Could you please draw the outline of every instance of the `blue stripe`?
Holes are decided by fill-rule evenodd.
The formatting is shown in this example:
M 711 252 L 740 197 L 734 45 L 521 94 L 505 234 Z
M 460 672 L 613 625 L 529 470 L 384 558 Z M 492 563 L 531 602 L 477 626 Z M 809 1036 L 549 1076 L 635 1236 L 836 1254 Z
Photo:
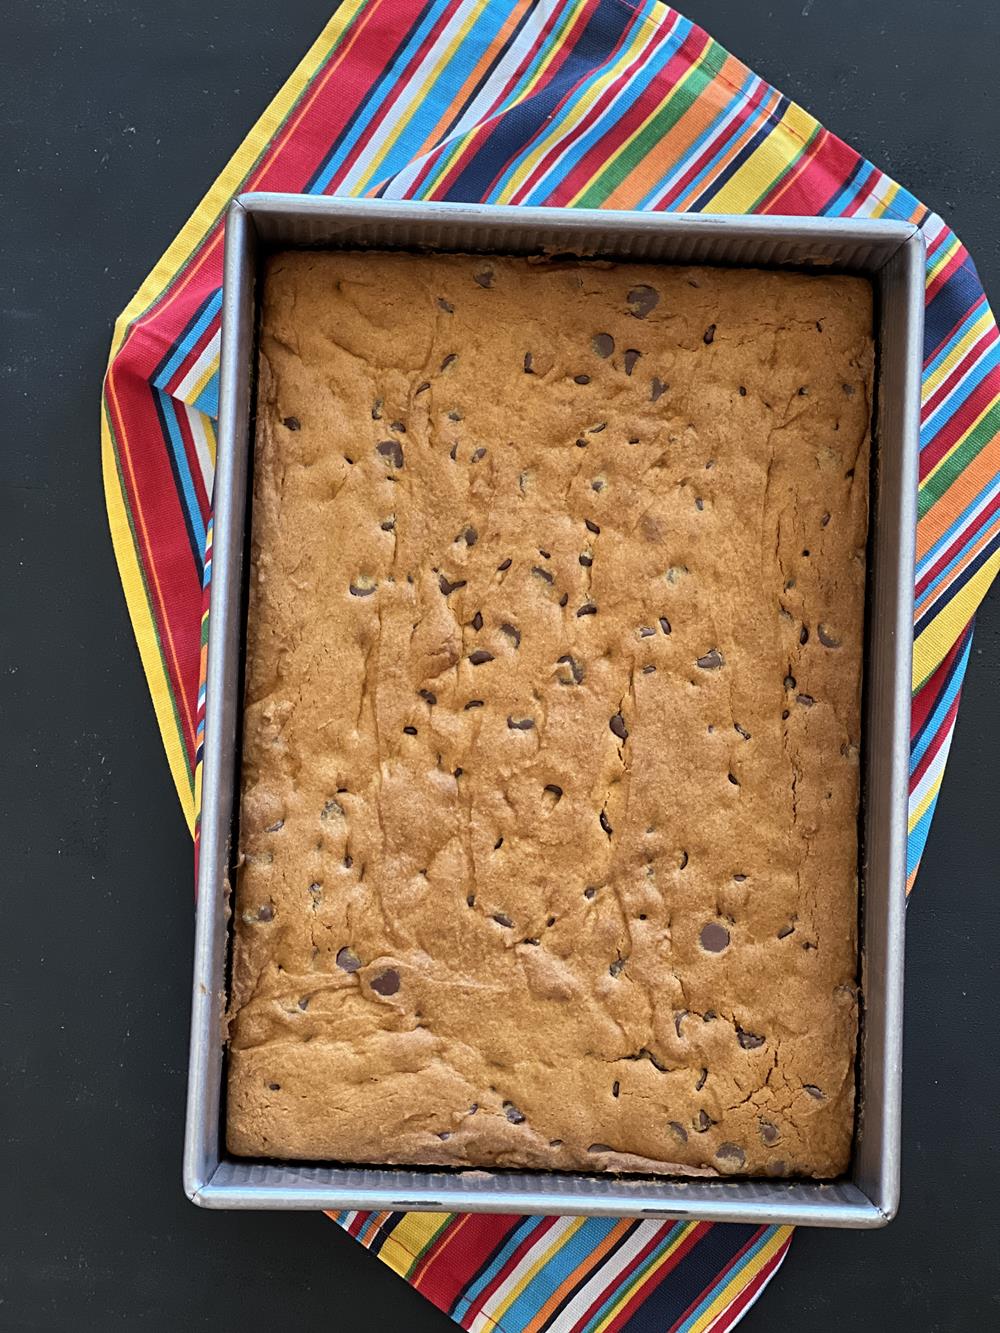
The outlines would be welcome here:
M 548 129 L 557 107 L 572 90 L 574 102 L 582 90 L 575 86 L 582 81 L 585 88 L 603 72 L 602 68 L 621 41 L 626 31 L 635 26 L 640 17 L 632 11 L 623 11 L 614 0 L 601 0 L 567 57 L 551 81 L 523 101 L 511 106 L 502 119 L 495 122 L 490 134 L 448 189 L 445 196 L 450 201 L 494 201 L 506 183 L 535 146 L 537 138 Z M 511 144 L 523 144 L 522 150 L 511 160 Z M 551 54 L 551 43 L 547 43 L 544 53 Z
M 985 352 L 967 375 L 960 385 L 956 386 L 921 427 L 920 438 L 921 449 L 930 443 L 932 439 L 957 412 L 979 384 L 1000 364 L 1000 343 L 994 342 Z
M 730 1271 L 722 1275 L 715 1285 L 683 1323 L 678 1326 L 676 1333 L 689 1333 L 698 1318 L 707 1310 L 718 1295 L 720 1288 L 732 1278 L 734 1272 Z M 772 1238 L 776 1229 L 770 1227 L 741 1258 L 739 1266 L 740 1272 L 753 1259 Z
M 531 1321 L 557 1288 L 593 1251 L 619 1223 L 620 1219 L 610 1218 L 591 1218 L 547 1261 L 503 1315 L 503 1329 L 508 1333 L 517 1333 Z
M 706 1288 L 717 1285 L 721 1270 L 730 1263 L 745 1245 L 756 1244 L 759 1232 L 773 1233 L 775 1229 L 740 1224 L 712 1225 L 671 1271 L 668 1280 L 662 1282 L 646 1295 L 644 1301 L 623 1326 L 622 1333 L 663 1333 L 685 1316 L 693 1302 L 700 1300 Z
M 994 514 L 988 523 L 976 528 L 959 551 L 938 573 L 935 577 L 920 594 L 921 602 L 928 596 L 933 595 L 935 591 L 963 561 L 971 550 L 992 528 L 997 530 L 1000 523 L 1000 516 Z
M 907 879 L 918 866 L 927 842 L 929 832 L 939 795 L 939 792 L 934 797 L 908 837 L 907 846 Z
M 764 119 L 760 128 L 714 182 L 709 185 L 702 195 L 696 197 L 689 205 L 690 211 L 704 211 L 705 205 L 713 199 L 770 136 L 791 104 L 790 99 L 782 96 L 773 110 Z
M 971 261 L 967 258 L 959 268 L 955 270 L 926 307 L 924 347 L 924 360 L 929 358 L 954 326 L 959 315 L 973 304 L 982 290 Z
M 412 29 L 410 39 L 399 48 L 395 57 L 367 92 L 363 103 L 336 142 L 322 165 L 314 174 L 305 189 L 305 193 L 322 194 L 339 168 L 344 163 L 366 128 L 381 109 L 387 94 L 427 35 L 448 7 L 450 0 L 431 0 Z
M 911 755 L 909 771 L 911 775 L 915 772 L 934 740 L 962 684 L 971 651 L 972 635 L 970 631 L 963 651 L 957 655 L 942 688 L 940 697 L 931 713 L 929 714 L 916 737 L 911 738 Z
M 543 1222 L 543 1218 L 526 1215 L 508 1236 L 507 1240 L 486 1268 L 481 1272 L 473 1283 L 463 1291 L 449 1313 L 456 1322 L 460 1322 L 469 1309 L 472 1303 L 507 1262 L 514 1251 L 523 1240 Z
M 1000 530 L 994 535 L 983 549 L 952 584 L 949 593 L 949 603 L 980 570 L 1000 547 Z M 944 609 L 935 605 L 927 610 L 915 624 L 915 636 L 919 636 Z
M 966 525 L 975 510 L 989 503 L 1000 482 L 1000 477 L 994 476 L 986 487 L 977 494 L 938 540 L 924 558 L 920 560 L 917 566 L 917 577 L 922 576 L 923 571 L 930 567 L 950 543 L 951 538 Z
M 872 163 L 862 158 L 857 165 L 848 180 L 839 191 L 827 204 L 822 211 L 825 216 L 840 216 L 860 195 L 876 169 Z
M 153 389 L 160 421 L 170 444 L 170 456 L 173 473 L 184 502 L 183 507 L 190 540 L 200 578 L 203 574 L 206 529 L 199 505 L 179 423 L 177 419 L 177 404 L 171 396 L 158 389 Z
M 218 418 L 219 384 L 219 373 L 218 368 L 210 377 L 192 407 L 214 420 Z
M 158 369 L 152 381 L 155 387 L 159 389 L 164 388 L 181 363 L 221 310 L 222 292 L 220 287 L 206 300 L 181 340 L 176 346 L 165 365 Z
M 970 329 L 982 316 L 985 303 L 985 294 L 981 299 L 976 303 L 963 320 L 955 332 L 926 365 L 923 373 L 925 380 L 933 374 Z

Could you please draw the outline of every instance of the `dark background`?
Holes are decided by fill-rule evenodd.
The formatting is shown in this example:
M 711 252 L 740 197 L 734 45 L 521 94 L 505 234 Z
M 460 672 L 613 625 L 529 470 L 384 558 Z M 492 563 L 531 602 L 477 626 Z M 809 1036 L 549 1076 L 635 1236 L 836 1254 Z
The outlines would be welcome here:
M 0 1330 L 375 1329 L 446 1330 L 450 1323 L 320 1215 L 208 1214 L 185 1202 L 180 1181 L 192 928 L 192 853 L 161 751 L 107 536 L 99 469 L 98 396 L 113 320 L 327 18 L 335 0 L 0 0 L 0 318 L 0 414 L 5 458 L 0 513 L 0 797 L 3 1091 L 0 1095 L 3 1198 L 0 1245 Z M 972 1330 L 1000 1326 L 997 1119 L 1000 1072 L 994 954 L 998 928 L 994 868 L 1000 849 L 994 758 L 1000 739 L 1000 598 L 994 593 L 982 610 L 949 772 L 909 919 L 903 1205 L 899 1218 L 882 1233 L 799 1232 L 784 1270 L 742 1325 L 749 1333 Z M 688 0 L 685 12 L 943 214 L 969 244 L 995 302 L 1000 301 L 999 6 L 992 0 Z

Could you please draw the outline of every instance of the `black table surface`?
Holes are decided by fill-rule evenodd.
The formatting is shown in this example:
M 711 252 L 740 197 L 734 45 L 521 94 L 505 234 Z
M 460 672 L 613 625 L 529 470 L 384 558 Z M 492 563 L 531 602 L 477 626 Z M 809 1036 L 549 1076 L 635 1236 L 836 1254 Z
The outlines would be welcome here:
M 400 1328 L 443 1332 L 451 1323 L 321 1215 L 209 1213 L 189 1205 L 179 1187 L 192 935 L 192 850 L 169 779 L 111 555 L 99 472 L 98 391 L 114 318 L 329 15 L 332 0 L 8 0 L 0 5 L 2 178 L 0 397 L 4 437 L 0 657 L 3 967 L 0 1330 Z M 881 1233 L 799 1231 L 783 1271 L 743 1324 L 750 1333 L 772 1330 L 976 1330 L 1000 1326 L 997 1117 L 1000 1083 L 995 954 L 1000 828 L 993 757 L 1000 740 L 1000 598 L 995 592 L 982 608 L 949 771 L 909 918 L 903 1202 L 899 1218 Z M 948 218 L 974 254 L 987 287 L 1000 300 L 999 7 L 991 0 L 690 0 L 685 12 Z

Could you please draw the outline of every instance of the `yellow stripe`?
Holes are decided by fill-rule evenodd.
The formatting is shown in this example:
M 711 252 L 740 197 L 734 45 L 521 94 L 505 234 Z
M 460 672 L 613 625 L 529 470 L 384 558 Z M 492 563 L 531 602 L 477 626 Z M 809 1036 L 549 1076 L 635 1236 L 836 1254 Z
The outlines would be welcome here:
M 736 1270 L 727 1285 L 717 1294 L 710 1307 L 704 1311 L 685 1333 L 703 1333 L 748 1285 L 786 1242 L 792 1231 L 791 1227 L 783 1227 L 766 1243 L 750 1262 L 745 1264 Z
M 988 590 L 1000 567 L 1000 550 L 991 556 L 963 588 L 943 609 L 919 636 L 914 644 L 913 683 L 914 692 L 922 686 L 952 648 Z
M 938 774 L 918 806 L 909 814 L 908 823 L 908 833 L 912 833 L 917 824 L 935 799 L 940 789 L 944 773 L 943 768 Z
M 379 1251 L 378 1257 L 403 1278 L 408 1276 L 419 1253 L 448 1220 L 451 1214 L 422 1214 L 410 1212 L 394 1229 Z
M 398 140 L 404 134 L 414 117 L 422 112 L 426 105 L 426 92 L 436 84 L 444 68 L 480 17 L 490 0 L 479 0 L 478 6 L 470 11 L 468 17 L 457 31 L 447 47 L 442 50 L 432 69 L 424 78 L 419 89 L 412 97 L 408 114 L 397 118 L 396 127 L 393 133 L 387 137 L 376 159 L 371 162 L 364 174 L 349 190 L 352 195 L 362 196 L 372 183 L 377 180 L 376 174 Z
M 950 244 L 942 248 L 935 255 L 927 272 L 927 285 L 931 284 L 935 277 L 946 264 L 953 258 L 960 248 L 960 243 L 956 236 Z
M 806 144 L 818 127 L 818 122 L 800 107 L 792 102 L 773 131 L 712 199 L 709 211 L 715 213 L 748 213 L 764 192 L 774 186 L 779 177 L 788 169 L 791 158 L 800 156 Z M 788 139 L 793 140 L 793 146 L 789 148 Z
M 984 307 L 982 314 L 937 368 L 931 376 L 926 377 L 923 384 L 922 401 L 926 402 L 949 375 L 957 364 L 966 356 L 969 350 L 992 326 L 993 318 L 988 307 Z
M 933 478 L 939 470 L 944 467 L 956 452 L 961 449 L 966 441 L 975 431 L 984 418 L 995 409 L 996 404 L 995 400 L 991 400 L 954 444 L 938 461 L 933 468 L 920 482 L 921 488 L 925 487 Z
M 196 403 L 211 379 L 219 369 L 219 359 L 216 355 L 206 366 L 193 387 L 185 397 L 185 401 L 192 407 Z
M 483 1307 L 483 1313 L 495 1323 L 499 1324 L 505 1314 L 536 1275 L 564 1245 L 568 1243 L 577 1232 L 588 1220 L 583 1217 L 577 1217 L 566 1231 L 561 1233 L 544 1249 L 542 1253 L 510 1291 L 499 1306 L 488 1305 Z
M 637 1287 L 644 1286 L 656 1272 L 673 1254 L 676 1250 L 689 1236 L 692 1229 L 700 1224 L 696 1222 L 692 1222 L 684 1225 L 677 1236 L 651 1266 L 643 1271 L 639 1280 L 628 1285 L 595 1329 L 593 1333 L 600 1333 L 610 1325 L 621 1310 L 633 1296 Z
M 566 110 L 560 115 L 551 132 L 537 144 L 530 154 L 522 162 L 504 188 L 497 202 L 505 203 L 509 201 L 540 162 L 552 148 L 568 138 L 572 132 L 583 120 L 603 93 L 637 57 L 655 35 L 655 30 L 639 23 L 630 42 L 617 59 L 592 85 L 587 93 L 577 98 L 571 112 Z

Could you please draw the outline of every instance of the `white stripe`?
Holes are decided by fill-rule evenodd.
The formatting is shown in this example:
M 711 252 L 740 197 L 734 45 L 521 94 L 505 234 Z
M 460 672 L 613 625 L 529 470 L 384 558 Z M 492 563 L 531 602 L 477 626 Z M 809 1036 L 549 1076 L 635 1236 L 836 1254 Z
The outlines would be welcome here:
M 735 1322 L 725 1327 L 734 1328 L 740 1322 L 761 1296 L 784 1262 L 788 1252 L 786 1248 L 779 1261 L 755 1294 L 738 1316 Z M 729 1315 L 729 1306 L 727 1309 L 720 1312 L 704 1332 L 709 1333 L 722 1327 L 721 1321 Z
M 615 1280 L 627 1265 L 655 1236 L 663 1226 L 663 1222 L 646 1221 L 642 1223 L 632 1237 L 608 1260 L 601 1263 L 581 1290 L 561 1313 L 552 1327 L 552 1333 L 571 1329 L 603 1292 L 615 1285 Z
M 522 99 L 518 98 L 496 109 L 495 103 L 524 57 L 537 42 L 557 0 L 548 0 L 529 17 L 524 29 L 474 100 L 442 144 L 446 148 L 477 128 L 499 119 Z M 395 176 L 385 193 L 385 198 L 404 198 L 431 154 L 438 150 L 436 146 L 415 159 Z
M 217 327 L 212 337 L 171 396 L 187 401 L 191 395 L 195 386 L 203 377 L 211 363 L 218 359 L 221 339 L 221 327 Z
M 940 779 L 946 764 L 955 726 L 951 726 L 933 761 L 910 796 L 909 805 L 910 815 L 914 817 L 929 793 Z
M 978 516 L 993 500 L 1000 489 L 1000 475 L 977 503 L 975 509 L 967 516 L 960 528 L 950 531 L 936 543 L 922 560 L 918 562 L 916 573 L 918 578 L 933 564 L 945 547 L 949 547 L 963 538 L 967 540 L 970 530 L 976 526 Z M 935 591 L 935 598 L 940 592 L 940 588 Z M 954 570 L 949 577 L 954 577 Z
M 206 431 L 205 415 L 182 400 L 181 405 L 185 413 L 195 448 L 202 480 L 206 495 L 211 499 L 214 481 L 214 468 L 211 451 Z
M 490 1298 L 486 1306 L 479 1312 L 470 1328 L 469 1333 L 484 1333 L 495 1328 L 496 1313 L 506 1297 L 523 1277 L 548 1250 L 556 1246 L 568 1230 L 577 1224 L 578 1219 L 571 1217 L 562 1217 L 532 1245 L 498 1289 Z
M 340 194 L 357 194 L 361 188 L 360 182 L 368 175 L 374 163 L 379 159 L 383 145 L 394 137 L 399 127 L 406 119 L 408 110 L 424 99 L 429 75 L 470 15 L 483 7 L 483 0 L 466 0 L 456 11 L 446 27 L 406 84 L 392 111 L 374 134 L 337 189 Z
M 949 404 L 961 391 L 966 382 L 993 348 L 992 344 L 988 347 L 981 347 L 992 331 L 994 325 L 987 307 L 980 311 L 979 318 L 985 320 L 985 326 L 976 340 L 961 355 L 960 359 L 964 360 L 981 348 L 959 381 L 933 411 L 921 424 L 922 431 L 930 431 L 936 434 L 940 427 L 937 423 L 939 418 L 951 417 L 952 412 L 948 410 Z M 954 372 L 955 366 L 951 366 L 944 377 L 945 379 Z M 932 391 L 937 392 L 939 385 Z

